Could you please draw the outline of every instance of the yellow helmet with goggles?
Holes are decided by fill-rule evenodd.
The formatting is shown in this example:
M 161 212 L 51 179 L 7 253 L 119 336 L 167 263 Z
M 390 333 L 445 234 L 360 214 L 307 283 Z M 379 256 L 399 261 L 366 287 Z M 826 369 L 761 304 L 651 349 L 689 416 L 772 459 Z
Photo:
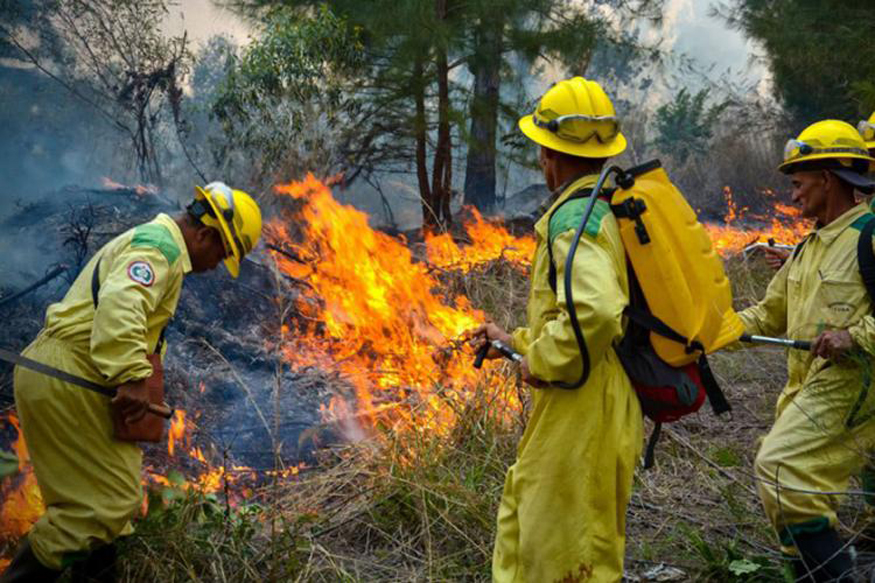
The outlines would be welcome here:
M 785 146 L 783 160 L 777 169 L 786 174 L 807 170 L 827 170 L 863 192 L 870 192 L 875 188 L 875 184 L 864 176 L 869 166 L 875 159 L 870 156 L 863 139 L 856 129 L 848 123 L 837 120 L 824 120 L 813 124 L 804 129 L 797 138 L 789 140 Z
M 202 188 L 196 185 L 195 201 L 188 206 L 188 212 L 202 223 L 219 231 L 226 251 L 225 265 L 231 275 L 236 278 L 239 274 L 240 264 L 244 256 L 251 251 L 259 241 L 262 228 L 262 219 L 261 212 L 256 202 L 245 192 L 231 188 L 223 182 L 212 182 Z
M 519 119 L 519 127 L 528 138 L 545 147 L 574 156 L 588 158 L 609 158 L 625 150 L 627 141 L 619 129 L 619 123 L 612 102 L 598 83 L 578 77 L 558 82 L 543 95 L 534 113 Z

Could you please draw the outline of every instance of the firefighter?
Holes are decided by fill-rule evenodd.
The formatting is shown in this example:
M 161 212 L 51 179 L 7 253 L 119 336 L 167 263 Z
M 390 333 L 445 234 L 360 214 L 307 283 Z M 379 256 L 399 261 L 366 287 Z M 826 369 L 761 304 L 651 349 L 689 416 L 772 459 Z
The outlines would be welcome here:
M 857 203 L 854 190 L 871 193 L 875 184 L 864 176 L 872 160 L 859 133 L 845 121 L 829 120 L 814 123 L 787 144 L 779 170 L 792 178 L 793 201 L 801 206 L 803 217 L 816 220 L 815 229 L 772 279 L 762 301 L 740 313 L 747 333 L 774 336 L 785 334 L 795 338 L 814 338 L 811 351 L 790 350 L 788 357 L 788 380 L 777 402 L 774 425 L 763 440 L 755 461 L 758 489 L 764 508 L 800 581 L 851 581 L 852 554 L 836 533 L 836 499 L 832 494 L 846 491 L 850 477 L 860 471 L 875 440 L 875 411 L 869 386 L 871 357 L 875 352 L 875 319 L 872 315 L 873 305 L 859 272 L 857 250 L 861 226 L 872 217 L 865 203 Z
M 176 310 L 185 274 L 213 270 L 223 259 L 231 275 L 237 277 L 243 256 L 258 243 L 263 219 L 257 204 L 248 194 L 217 181 L 196 190 L 195 200 L 176 219 L 162 213 L 150 222 L 136 227 L 107 243 L 85 266 L 62 301 L 48 307 L 43 329 L 22 355 L 118 391 L 112 400 L 22 367 L 14 368 L 15 403 L 46 511 L 32 527 L 0 582 L 54 581 L 66 567 L 72 567 L 73 581 L 114 581 L 115 538 L 132 532 L 131 520 L 141 506 L 141 451 L 136 443 L 113 439 L 113 415 L 132 425 L 143 417 L 150 402 L 144 381 L 153 373 L 146 355 L 156 352 L 163 329 Z
M 641 450 L 643 424 L 639 402 L 612 347 L 623 335 L 623 312 L 629 296 L 625 255 L 616 221 L 604 202 L 599 200 L 574 257 L 573 298 L 591 360 L 591 373 L 583 385 L 570 390 L 549 385 L 552 381 L 579 383 L 583 362 L 567 312 L 562 284 L 554 294 L 549 282 L 548 236 L 552 241 L 556 280 L 562 283 L 567 254 L 581 217 L 581 204 L 559 206 L 575 192 L 593 187 L 606 160 L 621 153 L 627 147 L 610 100 L 598 83 L 578 77 L 559 82 L 543 96 L 534 114 L 523 117 L 518 124 L 523 133 L 540 147 L 540 166 L 553 197 L 550 209 L 535 224 L 536 243 L 527 308 L 527 326 L 508 334 L 492 322 L 471 331 L 478 350 L 489 340 L 501 340 L 525 356 L 520 366 L 523 379 L 534 388 L 532 412 L 518 448 L 517 460 L 507 472 L 498 514 L 492 570 L 496 582 L 619 581 L 623 574 L 626 508 L 630 498 L 634 469 Z M 486 358 L 498 358 L 498 352 L 491 348 Z

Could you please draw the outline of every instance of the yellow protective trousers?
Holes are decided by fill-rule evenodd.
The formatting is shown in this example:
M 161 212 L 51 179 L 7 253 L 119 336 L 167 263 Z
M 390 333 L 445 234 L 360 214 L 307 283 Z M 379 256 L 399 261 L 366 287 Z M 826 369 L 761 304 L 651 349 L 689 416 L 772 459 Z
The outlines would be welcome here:
M 22 429 L 47 512 L 34 525 L 28 535 L 36 558 L 47 567 L 59 570 L 88 553 L 94 547 L 111 542 L 120 535 L 132 533 L 130 522 L 142 503 L 140 472 L 142 453 L 137 445 L 113 440 L 109 398 L 17 366 L 14 375 L 15 398 Z M 83 357 L 63 341 L 42 334 L 22 353 L 27 357 L 79 376 L 86 376 L 89 366 L 83 366 Z
M 493 580 L 500 583 L 618 582 L 623 576 L 626 507 L 630 499 L 635 466 L 642 446 L 642 416 L 638 400 L 612 346 L 623 335 L 623 311 L 629 300 L 625 254 L 616 220 L 605 202 L 598 201 L 574 258 L 572 289 L 577 316 L 588 345 L 592 366 L 588 381 L 576 389 L 547 388 L 533 390 L 532 410 L 518 449 L 516 462 L 508 470 L 499 509 L 493 561 Z M 548 212 L 534 225 L 537 242 L 527 308 L 527 327 L 513 331 L 514 348 L 525 355 L 532 374 L 542 380 L 576 382 L 583 363 L 569 319 L 564 292 L 564 266 L 585 200 L 573 201 L 553 213 L 574 191 L 593 186 L 598 176 L 592 175 L 573 180 L 562 192 Z M 550 289 L 548 237 L 552 238 L 553 259 L 557 272 L 557 292 Z
M 818 532 L 836 525 L 836 511 L 841 493 L 847 490 L 851 476 L 858 474 L 868 459 L 868 453 L 875 445 L 875 419 L 868 392 L 875 388 L 867 388 L 868 381 L 859 375 L 859 383 L 848 384 L 848 367 L 835 365 L 818 373 L 801 391 L 789 396 L 782 396 L 774 425 L 763 440 L 755 461 L 758 491 L 768 518 L 778 533 L 784 553 L 795 553 L 793 540 L 796 535 Z

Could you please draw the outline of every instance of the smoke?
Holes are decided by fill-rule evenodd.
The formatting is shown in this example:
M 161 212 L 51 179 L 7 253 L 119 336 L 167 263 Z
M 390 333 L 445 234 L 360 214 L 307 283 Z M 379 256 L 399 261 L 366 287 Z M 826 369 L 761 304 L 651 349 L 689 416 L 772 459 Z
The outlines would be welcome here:
M 72 183 L 88 186 L 97 184 L 96 177 L 110 169 L 117 160 L 121 135 L 89 106 L 78 100 L 59 84 L 33 69 L 0 66 L 0 127 L 5 128 L 0 134 L 0 173 L 3 177 L 3 195 L 0 199 L 0 218 L 5 217 L 17 207 L 35 201 L 41 195 Z

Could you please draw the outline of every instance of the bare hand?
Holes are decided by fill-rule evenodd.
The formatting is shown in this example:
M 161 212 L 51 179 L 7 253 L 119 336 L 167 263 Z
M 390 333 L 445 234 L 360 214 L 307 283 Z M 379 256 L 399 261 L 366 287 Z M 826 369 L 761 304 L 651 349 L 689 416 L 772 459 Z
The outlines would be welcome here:
M 812 344 L 811 352 L 817 356 L 835 361 L 841 359 L 845 354 L 856 346 L 854 341 L 849 332 L 845 330 L 827 331 L 822 333 L 816 338 Z
M 125 424 L 129 425 L 135 423 L 140 420 L 146 415 L 150 403 L 148 391 L 145 380 L 120 385 L 117 389 L 117 394 L 111 401 L 112 408 L 123 417 Z
M 777 271 L 787 260 L 791 256 L 791 251 L 786 249 L 771 247 L 762 247 L 765 254 L 765 259 L 768 266 Z
M 522 380 L 526 383 L 533 387 L 538 388 L 543 388 L 549 384 L 533 376 L 528 366 L 527 359 L 524 357 L 520 365 L 520 369 Z
M 503 330 L 493 322 L 487 322 L 474 329 L 465 332 L 465 337 L 470 339 L 469 342 L 474 348 L 475 352 L 479 352 L 486 343 L 492 340 L 498 340 L 512 347 L 512 336 Z M 502 356 L 500 352 L 493 347 L 490 347 L 485 359 L 494 359 Z

